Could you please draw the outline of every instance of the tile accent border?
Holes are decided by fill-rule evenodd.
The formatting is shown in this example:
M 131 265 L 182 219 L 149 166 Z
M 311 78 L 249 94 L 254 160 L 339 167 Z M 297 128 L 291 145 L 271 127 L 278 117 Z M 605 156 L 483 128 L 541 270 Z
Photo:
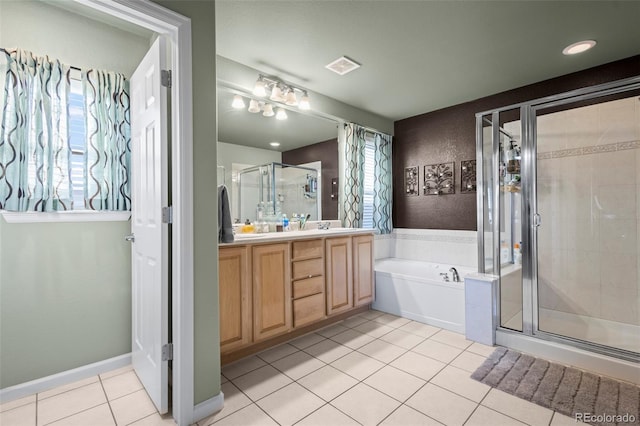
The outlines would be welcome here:
M 629 141 L 625 142 L 621 142 L 609 144 L 584 147 L 560 150 L 537 153 L 537 159 L 540 160 L 555 158 L 560 158 L 609 152 L 636 149 L 640 149 L 640 141 Z
M 399 240 L 409 240 L 422 241 L 439 242 L 465 244 L 476 244 L 477 240 L 476 231 L 441 231 L 436 233 L 430 232 L 424 232 L 432 230 L 420 230 L 403 228 L 400 230 L 393 230 L 392 238 Z M 470 233 L 474 234 L 473 236 L 469 235 L 452 235 L 452 233 Z

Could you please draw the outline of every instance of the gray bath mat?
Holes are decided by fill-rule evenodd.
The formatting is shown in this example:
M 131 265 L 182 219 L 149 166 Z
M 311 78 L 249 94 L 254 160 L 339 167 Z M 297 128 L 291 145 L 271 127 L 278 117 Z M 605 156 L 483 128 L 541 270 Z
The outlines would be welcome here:
M 585 372 L 575 368 L 561 365 L 504 348 L 499 348 L 470 376 L 474 379 L 508 393 L 590 424 L 606 426 L 640 424 L 640 386 Z

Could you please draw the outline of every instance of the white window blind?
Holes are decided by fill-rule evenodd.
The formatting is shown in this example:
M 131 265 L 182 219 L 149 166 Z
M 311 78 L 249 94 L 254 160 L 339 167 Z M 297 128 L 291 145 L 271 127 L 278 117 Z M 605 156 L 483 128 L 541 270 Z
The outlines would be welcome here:
M 73 210 L 84 210 L 84 181 L 83 177 L 84 169 L 83 165 L 84 161 L 85 147 L 86 138 L 85 133 L 84 99 L 81 80 L 72 78 L 69 99 L 69 129 L 70 137 L 69 141 L 71 152 L 71 174 Z
M 364 184 L 363 207 L 363 215 L 362 228 L 373 228 L 374 226 L 373 222 L 374 202 L 374 186 L 375 178 L 374 174 L 375 166 L 375 145 L 373 140 L 367 139 L 364 151 L 365 158 L 364 167 Z

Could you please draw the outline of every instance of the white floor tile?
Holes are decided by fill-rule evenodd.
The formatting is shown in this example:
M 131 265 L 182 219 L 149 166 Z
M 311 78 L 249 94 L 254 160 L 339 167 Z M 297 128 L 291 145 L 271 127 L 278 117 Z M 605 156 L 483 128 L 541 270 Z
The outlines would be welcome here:
M 412 426 L 416 425 L 425 426 L 441 426 L 442 424 L 431 418 L 405 405 L 402 405 L 384 420 L 380 425 L 389 426 Z
M 130 371 L 101 381 L 108 399 L 113 400 L 144 388 L 134 371 Z
M 36 401 L 36 394 L 31 395 L 10 401 L 4 403 L 0 405 L 0 412 L 2 412 L 22 406 Z
M 326 366 L 302 378 L 297 382 L 326 401 L 330 401 L 339 395 L 357 384 L 359 382 L 352 377 L 338 370 L 331 366 Z
M 305 376 L 310 373 L 322 367 L 326 364 L 310 355 L 304 352 L 300 351 L 272 363 L 270 364 L 288 376 L 295 380 Z
M 350 348 L 355 350 L 374 340 L 373 337 L 359 332 L 353 329 L 349 329 L 330 338 L 337 342 Z
M 255 401 L 287 385 L 292 382 L 291 378 L 280 372 L 270 365 L 266 365 L 258 369 L 232 380 L 232 382 L 250 398 Z
M 143 389 L 117 399 L 110 401 L 111 408 L 118 425 L 127 425 L 138 420 L 140 420 L 156 412 L 155 406 L 144 389 Z
M 257 356 L 268 363 L 271 363 L 294 353 L 298 351 L 299 349 L 289 344 L 285 343 L 269 349 L 257 354 Z
M 400 330 L 421 336 L 422 337 L 427 338 L 440 331 L 440 328 L 414 321 L 410 321 L 410 322 L 400 327 L 399 330 Z
M 0 415 L 0 425 L 15 426 L 36 426 L 36 403 L 34 402 L 4 411 Z
M 465 426 L 484 426 L 489 425 L 512 426 L 525 426 L 525 424 L 481 405 L 473 413 L 469 419 L 465 424 Z
M 133 426 L 175 426 L 176 423 L 169 413 L 163 416 L 157 413 L 153 414 L 135 422 L 130 425 Z
M 343 412 L 363 425 L 376 425 L 386 417 L 400 405 L 399 402 L 380 392 L 364 384 L 360 383 L 353 388 L 344 393 L 330 403 Z
M 437 374 L 446 364 L 410 351 L 406 353 L 391 363 L 390 365 L 427 381 Z
M 128 372 L 133 370 L 133 367 L 130 363 L 129 365 L 113 370 L 100 374 L 100 378 L 104 380 L 104 379 Z
M 333 362 L 331 365 L 337 369 L 359 380 L 363 380 L 384 366 L 383 363 L 365 355 L 357 352 L 353 352 Z
M 442 330 L 437 333 L 431 336 L 430 339 L 456 347 L 460 349 L 465 349 L 469 347 L 474 342 L 467 340 L 463 334 L 458 333 L 447 330 Z
M 364 383 L 402 402 L 407 399 L 427 382 L 403 371 L 390 366 L 386 366 L 366 379 Z
M 293 383 L 269 395 L 257 402 L 257 405 L 281 425 L 291 425 L 305 417 L 326 403 L 323 400 L 296 383 Z
M 225 376 L 221 374 L 221 384 L 228 382 L 228 380 Z
M 378 322 L 393 328 L 397 328 L 402 326 L 410 322 L 411 320 L 393 315 L 389 314 L 384 314 L 384 315 L 374 318 L 373 321 Z
M 228 416 L 241 409 L 253 403 L 249 398 L 230 382 L 221 385 L 221 389 L 224 394 L 224 405 L 222 410 L 198 422 L 199 425 L 204 426 L 210 425 L 216 421 Z
M 62 419 L 49 424 L 52 426 L 85 426 L 89 425 L 94 426 L 111 426 L 115 425 L 109 404 L 106 403 L 101 405 Z
M 412 351 L 420 354 L 448 364 L 464 351 L 463 350 L 431 339 L 427 339 L 412 349 Z
M 388 342 L 406 349 L 411 349 L 417 345 L 424 340 L 424 338 L 415 334 L 410 333 L 396 329 L 380 337 L 381 340 Z
M 482 402 L 482 405 L 486 406 L 520 421 L 535 426 L 549 425 L 553 415 L 553 411 L 541 406 L 525 400 L 506 393 L 497 389 L 493 388 Z
M 380 323 L 373 321 L 369 321 L 358 326 L 354 328 L 355 330 L 373 337 L 378 338 L 394 330 L 394 328 L 386 326 Z
M 381 340 L 375 340 L 358 349 L 358 351 L 367 355 L 384 363 L 389 363 L 391 362 L 406 352 L 406 349 Z
M 304 351 L 326 363 L 330 363 L 353 351 L 352 349 L 333 341 L 334 340 L 326 339 L 316 344 L 309 347 L 307 347 Z
M 39 401 L 56 395 L 94 383 L 99 382 L 98 376 L 91 376 L 91 377 L 70 383 L 63 385 L 57 387 L 49 390 L 38 393 L 37 397 Z
M 298 426 L 326 426 L 330 425 L 335 426 L 359 426 L 359 423 L 349 417 L 348 416 L 329 404 L 327 404 L 309 415 L 295 425 Z
M 105 403 L 107 399 L 100 383 L 95 383 L 75 389 L 38 401 L 38 425 L 44 425 Z
M 462 425 L 476 408 L 477 404 L 467 399 L 432 384 L 427 384 L 409 399 L 405 404 L 444 424 L 453 426 Z
M 434 377 L 430 382 L 476 402 L 480 402 L 485 396 L 491 388 L 484 384 L 470 378 L 470 372 L 448 365 Z
M 336 335 L 345 331 L 350 330 L 346 327 L 345 327 L 340 323 L 323 328 L 315 332 L 323 337 L 330 338 Z
M 485 345 L 477 342 L 473 342 L 467 349 L 467 351 L 486 357 L 487 357 L 493 353 L 497 347 L 497 346 L 494 347 Z
M 361 317 L 362 316 L 354 316 L 344 320 L 342 323 L 345 327 L 352 328 L 353 328 L 363 323 L 367 322 L 367 320 L 366 319 Z
M 384 315 L 384 312 L 374 310 L 370 310 L 359 314 L 359 316 L 368 320 L 372 320 L 380 316 Z
M 326 339 L 326 338 L 315 333 L 312 333 L 305 335 L 294 340 L 288 343 L 296 347 L 301 350 L 316 344 Z
M 467 351 L 464 351 L 449 364 L 462 369 L 469 372 L 474 372 L 485 361 L 486 357 Z
M 256 405 L 252 404 L 244 408 L 227 417 L 226 417 L 215 423 L 216 425 L 225 426 L 278 426 L 278 424 Z
M 553 417 L 551 421 L 550 426 L 566 426 L 585 425 L 586 423 L 581 422 L 577 421 L 573 418 L 559 413 L 554 411 Z
M 244 374 L 248 373 L 261 367 L 267 364 L 266 362 L 259 358 L 255 356 L 250 356 L 252 357 L 245 358 L 228 365 L 226 365 L 222 368 L 222 372 L 228 379 L 232 380 Z

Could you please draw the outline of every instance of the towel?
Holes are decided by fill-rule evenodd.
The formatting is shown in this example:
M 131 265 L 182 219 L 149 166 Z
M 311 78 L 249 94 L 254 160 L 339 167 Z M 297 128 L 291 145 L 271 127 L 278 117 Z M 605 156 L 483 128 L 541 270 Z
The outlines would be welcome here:
M 233 231 L 228 193 L 226 186 L 220 185 L 218 188 L 218 237 L 219 243 L 230 243 L 234 241 Z

